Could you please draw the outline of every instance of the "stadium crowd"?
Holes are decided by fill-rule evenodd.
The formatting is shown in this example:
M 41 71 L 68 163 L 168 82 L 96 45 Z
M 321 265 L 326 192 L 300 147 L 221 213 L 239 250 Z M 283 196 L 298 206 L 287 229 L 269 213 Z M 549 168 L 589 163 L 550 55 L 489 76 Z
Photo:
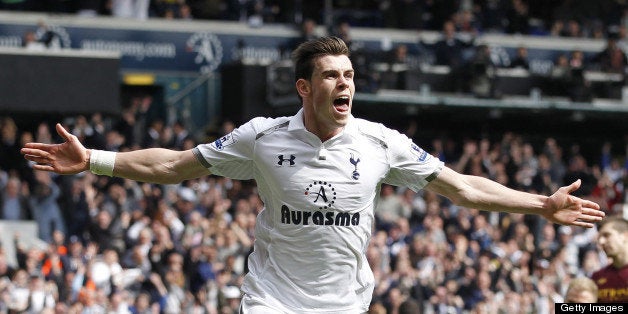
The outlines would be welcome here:
M 334 20 L 345 20 L 356 26 L 421 30 L 440 30 L 445 21 L 454 20 L 458 31 L 474 33 L 491 32 L 514 34 L 599 38 L 604 36 L 605 29 L 611 26 L 625 25 L 628 5 L 623 1 L 603 0 L 593 2 L 568 0 L 556 1 L 528 0 L 406 0 L 402 1 L 386 0 L 336 0 L 331 2 Z M 309 18 L 323 25 L 328 12 L 324 1 L 250 0 L 31 0 L 0 0 L 0 10 L 30 11 L 75 14 L 90 16 L 99 15 L 141 19 L 154 18 L 241 21 L 256 26 L 275 23 L 298 24 Z
M 237 313 L 240 294 L 239 287 L 247 268 L 246 259 L 252 248 L 255 217 L 263 207 L 254 183 L 209 176 L 175 185 L 156 185 L 115 178 L 99 177 L 87 172 L 72 176 L 60 176 L 34 171 L 18 151 L 25 142 L 59 142 L 59 137 L 51 132 L 50 121 L 41 123 L 35 130 L 21 129 L 10 116 L 0 119 L 1 140 L 0 155 L 1 218 L 5 220 L 34 220 L 39 228 L 39 238 L 46 246 L 25 245 L 19 232 L 13 235 L 17 255 L 9 258 L 5 250 L 0 250 L 0 313 Z M 472 208 L 458 207 L 434 194 L 400 189 L 384 184 L 376 214 L 376 228 L 368 249 L 368 257 L 377 281 L 371 313 L 402 313 L 413 305 L 428 313 L 507 313 L 549 313 L 556 302 L 561 302 L 571 279 L 590 275 L 607 263 L 604 253 L 595 246 L 596 230 L 552 225 L 534 216 L 480 212 Z M 608 215 L 621 212 L 625 196 L 626 156 L 606 144 L 601 147 L 598 160 L 586 160 L 576 147 L 565 147 L 550 137 L 538 148 L 518 134 L 504 133 L 499 140 L 468 140 L 461 142 L 437 139 L 423 146 L 458 171 L 484 176 L 518 189 L 549 193 L 576 178 L 584 180 L 579 194 L 600 203 Z M 234 124 L 225 121 L 212 136 L 199 138 L 187 133 L 183 124 L 166 125 L 158 119 L 148 120 L 149 98 L 138 97 L 126 108 L 120 119 L 96 115 L 68 117 L 63 124 L 88 147 L 118 151 L 155 146 L 186 149 L 229 132 Z M 17 265 L 9 265 L 8 260 L 17 260 Z
M 74 14 L 80 16 L 110 16 L 115 18 L 145 20 L 151 18 L 186 20 L 200 20 L 236 21 L 256 27 L 272 24 L 292 25 L 301 33 L 301 37 L 278 46 L 281 56 L 286 56 L 302 40 L 327 34 L 338 36 L 350 45 L 356 69 L 362 79 L 355 83 L 361 91 L 374 92 L 380 89 L 418 89 L 415 76 L 422 73 L 425 65 L 448 66 L 451 84 L 431 88 L 434 92 L 462 93 L 481 98 L 500 98 L 506 94 L 529 95 L 497 74 L 499 68 L 522 68 L 530 75 L 530 80 L 521 84 L 534 84 L 544 96 L 564 97 L 576 102 L 590 102 L 594 99 L 621 99 L 626 82 L 625 75 L 628 68 L 628 4 L 615 0 L 587 1 L 491 0 L 450 0 L 442 1 L 420 0 L 374 0 L 364 1 L 342 0 L 331 1 L 331 9 L 325 6 L 325 1 L 241 0 L 95 0 L 86 1 L 66 0 L 0 0 L 0 10 Z M 598 53 L 586 52 L 576 48 L 570 51 L 556 51 L 543 57 L 551 64 L 528 58 L 528 48 L 523 43 L 513 55 L 505 58 L 481 40 L 482 34 L 514 34 L 553 37 L 605 40 L 606 44 Z M 418 42 L 380 49 L 366 49 L 363 43 L 352 40 L 352 27 L 372 27 L 386 29 L 417 30 Z M 59 36 L 42 22 L 36 30 L 29 30 L 22 35 L 22 46 L 30 50 L 39 50 L 60 47 Z M 602 76 L 593 83 L 585 71 L 610 73 L 616 76 Z M 440 32 L 438 39 L 430 39 L 423 31 Z

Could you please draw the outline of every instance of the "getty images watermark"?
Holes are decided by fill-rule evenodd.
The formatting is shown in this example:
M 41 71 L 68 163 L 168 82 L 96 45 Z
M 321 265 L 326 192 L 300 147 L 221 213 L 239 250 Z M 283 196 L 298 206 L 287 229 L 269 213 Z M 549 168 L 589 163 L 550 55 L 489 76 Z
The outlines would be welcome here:
M 607 314 L 612 313 L 626 313 L 628 310 L 628 303 L 555 303 L 555 313 L 581 313 L 585 314 L 592 313 L 603 313 Z

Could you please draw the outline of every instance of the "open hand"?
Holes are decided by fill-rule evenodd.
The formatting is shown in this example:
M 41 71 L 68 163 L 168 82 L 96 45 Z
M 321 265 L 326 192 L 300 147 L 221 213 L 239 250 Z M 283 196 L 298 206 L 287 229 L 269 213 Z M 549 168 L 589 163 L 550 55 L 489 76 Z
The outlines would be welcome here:
M 25 144 L 21 151 L 25 159 L 37 163 L 32 167 L 36 170 L 50 171 L 62 174 L 75 174 L 89 169 L 89 161 L 90 153 L 80 142 L 76 137 L 65 130 L 58 122 L 55 127 L 57 132 L 66 142 L 59 144 L 29 143 Z
M 550 210 L 543 214 L 545 218 L 555 223 L 565 225 L 572 225 L 590 228 L 594 226 L 594 222 L 602 220 L 605 214 L 597 203 L 579 198 L 569 194 L 579 188 L 582 180 L 578 180 L 568 186 L 563 186 L 548 198 L 547 204 Z

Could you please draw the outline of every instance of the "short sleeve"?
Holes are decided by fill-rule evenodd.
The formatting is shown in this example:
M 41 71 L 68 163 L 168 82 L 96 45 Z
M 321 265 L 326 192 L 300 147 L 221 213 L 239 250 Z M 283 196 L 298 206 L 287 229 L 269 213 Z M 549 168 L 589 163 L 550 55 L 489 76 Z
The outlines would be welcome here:
M 394 130 L 385 128 L 385 132 L 386 142 L 388 143 L 390 171 L 384 180 L 385 183 L 398 186 L 405 186 L 415 191 L 420 190 L 437 176 L 444 167 L 444 163 L 437 158 L 433 156 L 414 143 L 406 136 Z
M 255 120 L 251 120 L 237 128 L 227 135 L 223 136 L 211 143 L 200 144 L 194 149 L 194 153 L 201 163 L 206 167 L 214 174 L 235 179 L 243 180 L 252 179 L 254 175 L 253 155 L 256 133 L 255 126 Z

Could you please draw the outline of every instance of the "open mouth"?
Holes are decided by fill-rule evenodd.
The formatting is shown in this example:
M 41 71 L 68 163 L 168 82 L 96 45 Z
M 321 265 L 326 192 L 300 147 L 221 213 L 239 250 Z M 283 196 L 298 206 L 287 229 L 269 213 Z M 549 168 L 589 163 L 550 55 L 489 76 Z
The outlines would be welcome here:
M 336 110 L 343 112 L 349 110 L 349 106 L 350 100 L 349 96 L 341 96 L 337 98 L 336 98 L 333 103 Z

